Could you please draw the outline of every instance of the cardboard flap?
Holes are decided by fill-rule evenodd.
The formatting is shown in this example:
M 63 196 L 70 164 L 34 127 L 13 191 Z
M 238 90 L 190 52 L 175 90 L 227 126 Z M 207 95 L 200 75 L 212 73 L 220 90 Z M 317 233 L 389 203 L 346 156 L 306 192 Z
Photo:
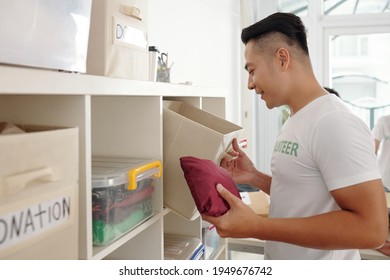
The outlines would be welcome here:
M 176 113 L 181 116 L 196 123 L 212 130 L 219 133 L 224 134 L 230 133 L 234 131 L 240 130 L 243 128 L 239 126 L 226 120 L 198 108 L 191 106 L 179 101 L 164 101 L 164 108 L 169 109 L 171 112 Z
M 211 160 L 218 164 L 223 156 L 225 151 L 230 147 L 233 138 L 238 137 L 242 128 L 239 126 L 198 108 L 189 105 L 179 101 L 165 101 L 163 113 L 164 118 L 163 133 L 163 151 L 164 204 L 179 215 L 191 220 L 196 219 L 199 215 L 180 167 L 180 157 L 187 156 L 191 156 Z

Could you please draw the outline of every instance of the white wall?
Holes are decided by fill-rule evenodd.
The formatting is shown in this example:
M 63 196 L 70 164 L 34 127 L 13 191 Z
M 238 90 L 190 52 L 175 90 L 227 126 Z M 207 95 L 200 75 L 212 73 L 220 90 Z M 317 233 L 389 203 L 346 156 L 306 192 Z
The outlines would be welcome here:
M 179 83 L 189 81 L 195 85 L 227 89 L 226 107 L 227 119 L 240 125 L 240 55 L 240 35 L 241 31 L 240 20 L 240 2 L 236 0 L 215 0 L 211 1 L 203 0 L 149 0 L 149 45 L 156 45 L 160 51 L 168 52 L 169 60 L 168 64 L 174 63 L 171 72 L 171 83 Z

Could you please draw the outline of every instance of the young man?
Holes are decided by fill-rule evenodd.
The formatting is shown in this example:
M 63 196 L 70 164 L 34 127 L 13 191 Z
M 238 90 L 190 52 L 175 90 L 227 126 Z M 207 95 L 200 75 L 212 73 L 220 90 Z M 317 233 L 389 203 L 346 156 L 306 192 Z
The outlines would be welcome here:
M 214 224 L 222 237 L 255 238 L 266 240 L 265 259 L 360 259 L 358 248 L 378 248 L 386 241 L 388 225 L 386 202 L 374 151 L 374 142 L 369 128 L 357 117 L 350 112 L 337 97 L 326 92 L 317 81 L 313 72 L 308 51 L 305 28 L 300 18 L 292 14 L 282 13 L 275 13 L 242 31 L 242 40 L 245 45 L 245 67 L 249 74 L 248 87 L 256 92 L 269 109 L 284 105 L 289 106 L 291 114 L 279 133 L 271 161 L 272 177 L 257 170 L 249 158 L 239 147 L 236 140 L 233 141 L 232 157 L 225 157 L 220 164 L 229 171 L 236 183 L 254 186 L 270 195 L 271 204 L 268 218 L 259 217 L 239 199 L 235 197 L 219 184 L 217 189 L 230 206 L 230 210 L 221 217 L 202 216 L 204 220 Z
M 386 115 L 379 118 L 375 126 L 372 131 L 375 141 L 375 153 L 377 154 L 379 167 L 382 177 L 382 181 L 386 192 L 390 192 L 390 115 Z M 390 257 L 390 240 L 386 240 L 385 244 L 380 248 L 377 250 Z
M 390 115 L 386 115 L 379 118 L 373 130 L 373 134 L 375 139 L 375 151 L 378 156 L 378 163 L 382 176 L 382 180 L 384 185 L 386 189 L 390 190 Z M 378 155 L 379 149 L 380 153 Z

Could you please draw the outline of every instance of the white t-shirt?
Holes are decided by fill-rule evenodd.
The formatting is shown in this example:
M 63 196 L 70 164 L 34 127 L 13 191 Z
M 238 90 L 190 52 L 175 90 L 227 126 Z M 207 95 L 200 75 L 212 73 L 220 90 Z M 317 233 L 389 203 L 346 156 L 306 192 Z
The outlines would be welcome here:
M 379 118 L 373 130 L 374 138 L 380 141 L 380 149 L 378 152 L 378 163 L 380 171 L 381 171 L 383 184 L 388 188 L 390 188 L 390 115 L 386 115 Z
M 364 122 L 347 109 L 341 100 L 336 96 L 329 94 L 316 99 L 307 105 L 287 120 L 283 126 L 278 136 L 271 160 L 272 181 L 271 188 L 269 217 L 274 218 L 306 217 L 341 209 L 331 195 L 330 191 L 366 181 L 380 178 L 380 173 L 377 165 L 375 151 L 375 144 L 370 130 Z M 280 242 L 267 241 L 265 259 L 361 259 L 358 250 L 321 250 L 308 248 Z

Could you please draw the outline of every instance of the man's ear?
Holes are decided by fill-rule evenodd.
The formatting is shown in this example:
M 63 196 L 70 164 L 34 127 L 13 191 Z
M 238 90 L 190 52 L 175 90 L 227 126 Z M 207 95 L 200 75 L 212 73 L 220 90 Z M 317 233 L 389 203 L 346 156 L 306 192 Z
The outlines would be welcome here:
M 282 70 L 286 70 L 288 68 L 290 60 L 290 54 L 288 50 L 288 49 L 281 47 L 283 48 L 279 48 L 276 53 L 277 60 L 279 61 L 279 64 L 282 69 Z

